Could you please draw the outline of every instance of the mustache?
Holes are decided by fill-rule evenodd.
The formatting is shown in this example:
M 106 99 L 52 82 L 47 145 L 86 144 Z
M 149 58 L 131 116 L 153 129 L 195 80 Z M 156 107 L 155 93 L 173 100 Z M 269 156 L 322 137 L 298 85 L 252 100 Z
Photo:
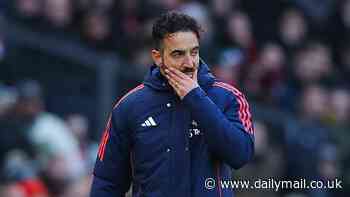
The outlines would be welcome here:
M 187 67 L 182 70 L 179 70 L 183 73 L 191 73 L 195 72 L 198 68 L 197 66 L 192 68 L 187 68 Z M 168 66 L 162 63 L 160 65 L 161 70 L 162 69 L 166 69 Z
M 195 71 L 197 69 L 195 68 L 186 68 L 180 72 L 186 73 L 190 73 Z

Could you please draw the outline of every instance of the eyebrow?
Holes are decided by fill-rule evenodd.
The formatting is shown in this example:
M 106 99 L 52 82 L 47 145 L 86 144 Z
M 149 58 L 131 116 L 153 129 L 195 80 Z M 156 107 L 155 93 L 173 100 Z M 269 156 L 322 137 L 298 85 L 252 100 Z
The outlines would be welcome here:
M 182 53 L 183 53 L 187 50 L 181 49 L 176 49 L 174 50 L 169 54 Z M 199 46 L 196 46 L 192 48 L 191 47 L 190 51 L 194 50 L 198 50 L 199 48 Z

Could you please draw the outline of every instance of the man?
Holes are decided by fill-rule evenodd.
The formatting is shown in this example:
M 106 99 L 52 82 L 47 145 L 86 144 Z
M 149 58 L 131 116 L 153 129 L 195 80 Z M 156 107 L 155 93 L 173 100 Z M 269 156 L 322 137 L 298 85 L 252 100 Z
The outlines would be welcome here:
M 118 103 L 114 106 L 101 142 L 95 167 L 92 188 L 91 197 L 111 197 L 124 196 L 132 182 L 132 190 L 133 196 L 166 197 L 221 197 L 234 195 L 232 190 L 219 187 L 212 188 L 212 184 L 206 187 L 205 180 L 229 180 L 231 176 L 231 167 L 237 169 L 241 167 L 252 158 L 254 150 L 254 142 L 253 129 L 248 104 L 243 95 L 237 89 L 218 81 L 210 74 L 207 66 L 199 57 L 199 45 L 200 29 L 195 19 L 183 14 L 171 12 L 163 15 L 155 22 L 152 33 L 156 46 L 152 51 L 152 57 L 155 64 L 150 70 L 143 83 L 121 98 Z
M 25 132 L 25 136 L 27 136 L 30 144 L 32 144 L 34 151 L 34 157 L 38 162 L 39 168 L 46 172 L 43 172 L 53 176 L 49 178 L 60 178 L 66 181 L 72 181 L 78 179 L 86 172 L 84 168 L 83 161 L 80 154 L 77 140 L 74 137 L 69 129 L 61 118 L 53 114 L 46 111 L 44 101 L 42 88 L 39 82 L 34 80 L 24 80 L 18 82 L 16 86 L 18 97 L 15 108 L 15 117 L 21 130 Z M 58 166 L 62 168 L 58 169 L 60 173 L 55 173 Z M 68 164 L 66 165 L 58 165 L 60 164 Z

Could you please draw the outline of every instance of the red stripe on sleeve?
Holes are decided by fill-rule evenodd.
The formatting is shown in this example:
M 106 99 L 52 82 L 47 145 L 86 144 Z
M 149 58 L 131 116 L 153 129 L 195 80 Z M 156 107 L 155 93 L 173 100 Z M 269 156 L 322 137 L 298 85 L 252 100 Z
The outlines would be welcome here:
M 105 131 L 104 131 L 100 144 L 98 150 L 98 157 L 101 161 L 102 151 L 103 148 L 102 148 L 104 140 L 105 140 L 107 132 Z
M 106 145 L 109 138 L 110 134 L 111 133 L 107 132 L 104 142 L 102 148 L 100 160 L 103 161 L 104 157 L 105 153 L 104 155 L 105 151 Z
M 143 87 L 144 89 L 144 84 L 140 84 L 140 85 L 131 90 L 120 99 L 119 100 L 114 106 L 113 109 L 115 109 L 126 97 L 135 92 L 138 90 L 142 89 Z
M 111 125 L 111 117 L 109 117 L 107 124 L 107 125 L 103 134 L 100 144 L 98 152 L 98 156 L 101 162 L 103 160 L 105 148 L 107 141 L 109 137 L 109 132 Z
M 241 122 L 244 127 L 245 131 L 249 133 L 250 134 L 254 134 L 253 126 L 252 125 L 252 120 L 248 102 L 247 101 L 244 95 L 238 90 L 232 86 L 222 82 L 215 82 L 214 85 L 215 86 L 223 88 L 231 92 L 236 96 L 238 104 L 239 104 L 238 115 Z
M 111 116 L 111 114 L 109 118 L 100 143 L 98 151 L 98 157 L 100 161 L 103 161 L 105 153 L 106 146 L 110 136 L 110 131 L 112 123 Z M 128 96 L 134 92 L 143 88 L 144 86 L 145 85 L 141 84 L 140 85 L 131 90 L 120 99 L 119 100 L 113 107 L 114 110 L 127 96 Z

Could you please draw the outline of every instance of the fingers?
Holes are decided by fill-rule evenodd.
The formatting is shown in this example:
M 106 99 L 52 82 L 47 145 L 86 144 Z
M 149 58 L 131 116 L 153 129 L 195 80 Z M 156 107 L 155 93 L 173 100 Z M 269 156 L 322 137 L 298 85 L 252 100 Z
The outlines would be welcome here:
M 177 94 L 181 99 L 184 98 L 185 95 L 193 89 L 193 88 L 198 87 L 197 81 L 195 81 L 190 77 L 180 71 L 173 68 L 167 67 L 164 68 L 165 76 L 169 83 L 173 88 Z M 193 73 L 193 78 L 197 80 L 197 71 Z
M 166 76 L 169 80 L 170 79 L 174 81 L 174 83 L 178 83 L 180 84 L 181 82 L 181 85 L 184 79 L 180 77 L 172 71 L 169 69 L 165 69 Z M 172 70 L 174 70 L 173 68 Z
M 173 78 L 168 75 L 166 75 L 167 78 L 169 83 L 173 88 L 178 95 L 181 95 L 181 92 L 182 90 L 180 86 L 180 83 L 178 82 Z
M 170 86 L 171 84 L 174 88 L 178 89 L 181 84 L 180 85 L 181 81 L 182 80 L 180 80 L 176 77 L 170 75 L 172 74 L 166 74 L 166 78 L 168 79 Z

